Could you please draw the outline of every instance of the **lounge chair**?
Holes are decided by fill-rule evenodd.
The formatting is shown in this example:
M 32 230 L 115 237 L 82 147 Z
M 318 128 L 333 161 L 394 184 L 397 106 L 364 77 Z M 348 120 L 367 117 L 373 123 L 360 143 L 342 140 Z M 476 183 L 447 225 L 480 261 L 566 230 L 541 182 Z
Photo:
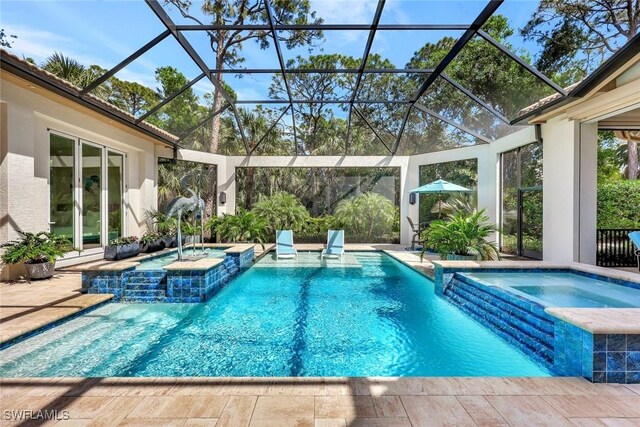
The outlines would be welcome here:
M 277 259 L 293 258 L 297 258 L 298 253 L 294 246 L 293 239 L 293 234 L 292 230 L 278 230 L 276 233 L 276 255 Z
M 326 248 L 322 251 L 321 255 L 321 259 L 325 257 L 336 257 L 340 258 L 345 253 L 344 248 L 344 230 L 328 230 L 327 244 Z
M 638 269 L 640 272 L 640 231 L 633 231 L 628 234 L 629 238 L 636 247 L 636 251 L 635 253 L 637 257 L 638 263 Z

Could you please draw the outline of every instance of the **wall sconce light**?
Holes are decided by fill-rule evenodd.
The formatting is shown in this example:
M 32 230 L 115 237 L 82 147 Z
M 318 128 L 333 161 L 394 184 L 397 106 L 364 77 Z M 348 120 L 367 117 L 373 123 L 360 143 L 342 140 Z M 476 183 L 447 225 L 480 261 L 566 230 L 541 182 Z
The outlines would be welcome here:
M 221 192 L 219 196 L 219 203 L 222 205 L 226 204 L 226 194 L 225 192 Z
M 411 205 L 415 205 L 416 203 L 416 193 L 410 193 L 409 196 L 409 204 Z

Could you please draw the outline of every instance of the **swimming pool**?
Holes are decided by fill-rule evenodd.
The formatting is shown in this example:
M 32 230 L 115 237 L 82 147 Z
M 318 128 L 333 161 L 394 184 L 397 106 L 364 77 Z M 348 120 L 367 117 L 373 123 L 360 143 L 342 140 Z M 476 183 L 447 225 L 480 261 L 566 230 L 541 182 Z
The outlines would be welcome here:
M 362 268 L 326 268 L 319 263 L 302 268 L 253 267 L 242 274 L 205 304 L 109 304 L 12 346 L 0 352 L 0 375 L 7 377 L 28 376 L 327 376 L 549 376 L 548 371 L 448 302 L 434 294 L 433 282 L 383 253 L 352 253 Z
M 576 307 L 587 308 L 602 307 L 625 308 L 640 308 L 640 286 L 636 288 L 621 285 L 611 281 L 570 272 L 555 271 L 507 272 L 501 271 L 499 272 L 468 272 L 463 274 L 474 280 L 493 286 L 497 286 L 522 296 L 538 303 L 545 307 Z
M 139 265 L 134 269 L 139 270 L 162 270 L 163 267 L 177 261 L 177 251 L 173 251 L 163 255 L 151 257 L 151 258 L 141 260 Z M 194 256 L 202 256 L 203 254 L 210 258 L 221 258 L 225 256 L 225 251 L 226 247 L 222 248 L 215 248 L 205 247 L 204 251 L 198 247 L 194 248 L 188 247 L 190 248 L 183 248 L 183 254 L 185 257 Z

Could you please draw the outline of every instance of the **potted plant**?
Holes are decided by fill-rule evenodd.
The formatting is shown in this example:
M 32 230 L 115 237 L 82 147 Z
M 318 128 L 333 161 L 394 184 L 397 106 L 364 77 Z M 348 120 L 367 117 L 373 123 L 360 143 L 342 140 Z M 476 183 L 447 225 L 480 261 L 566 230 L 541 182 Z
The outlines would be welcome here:
M 28 279 L 44 279 L 52 277 L 54 272 L 56 259 L 65 255 L 65 253 L 75 250 L 81 252 L 73 247 L 71 241 L 68 237 L 55 235 L 48 232 L 29 233 L 18 231 L 22 236 L 20 239 L 8 242 L 0 246 L 5 249 L 2 255 L 3 262 L 7 264 L 13 264 L 24 263 L 27 273 Z
M 447 220 L 439 220 L 433 221 L 420 237 L 423 242 L 422 258 L 427 248 L 433 248 L 439 253 L 442 259 L 451 260 L 495 260 L 500 259 L 499 251 L 495 243 L 487 240 L 491 233 L 497 231 L 497 227 L 489 222 L 489 217 L 485 215 L 485 209 L 470 213 L 458 212 L 449 216 Z
M 126 237 L 121 237 L 111 240 L 108 246 L 105 247 L 104 255 L 104 259 L 111 260 L 119 260 L 135 256 L 140 253 L 140 244 L 137 237 L 133 236 Z
M 159 233 L 151 231 L 147 231 L 140 240 L 141 252 L 148 253 L 155 252 L 161 250 L 165 248 L 165 242 L 163 236 Z

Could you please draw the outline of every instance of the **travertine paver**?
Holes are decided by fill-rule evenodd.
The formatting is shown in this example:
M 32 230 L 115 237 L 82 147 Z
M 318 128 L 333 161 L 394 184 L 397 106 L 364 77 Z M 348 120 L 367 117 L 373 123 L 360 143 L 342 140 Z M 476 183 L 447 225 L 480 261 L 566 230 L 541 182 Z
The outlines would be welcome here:
M 581 378 L 468 378 L 144 378 L 50 379 L 46 378 L 2 379 L 2 411 L 49 410 L 67 411 L 71 419 L 58 425 L 113 425 L 324 426 L 509 426 L 640 426 L 640 391 L 637 386 L 605 384 L 592 384 Z M 20 421 L 3 419 L 1 425 L 20 425 Z

